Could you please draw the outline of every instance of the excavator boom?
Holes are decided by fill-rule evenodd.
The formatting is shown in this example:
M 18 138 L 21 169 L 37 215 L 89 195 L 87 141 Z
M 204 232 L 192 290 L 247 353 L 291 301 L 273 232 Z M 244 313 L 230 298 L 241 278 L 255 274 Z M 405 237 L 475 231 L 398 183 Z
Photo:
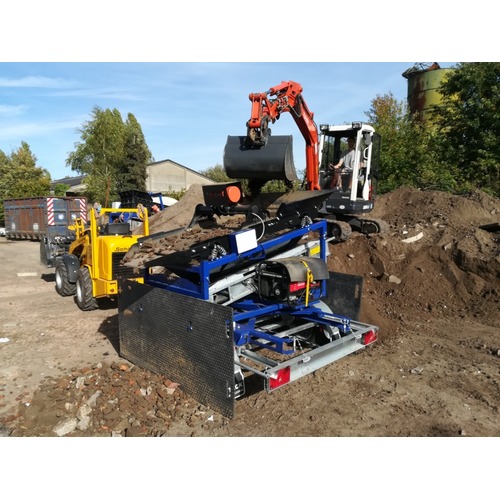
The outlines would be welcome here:
M 285 112 L 290 112 L 306 142 L 306 178 L 308 190 L 319 190 L 318 131 L 311 112 L 307 106 L 302 96 L 302 86 L 296 82 L 288 81 L 274 87 L 263 93 L 250 93 L 249 98 L 252 103 L 251 110 L 251 116 L 247 123 L 247 136 L 229 136 L 224 152 L 224 166 L 228 176 L 235 179 L 250 179 L 262 185 L 269 180 L 275 179 L 290 182 L 298 180 L 293 160 L 292 136 L 272 136 L 268 123 L 274 123 Z
M 246 122 L 247 136 L 229 136 L 224 151 L 223 163 L 228 177 L 238 180 L 247 179 L 250 198 L 258 197 L 264 185 L 270 180 L 284 180 L 288 189 L 293 190 L 293 182 L 298 180 L 293 161 L 292 136 L 272 136 L 269 125 L 275 123 L 285 111 L 290 113 L 305 140 L 306 160 L 305 179 L 300 189 L 308 191 L 325 191 L 329 194 L 320 213 L 338 222 L 339 240 L 347 238 L 347 228 L 365 233 L 382 232 L 386 229 L 383 222 L 356 216 L 373 210 L 379 172 L 380 138 L 371 125 L 355 121 L 350 124 L 338 125 L 321 124 L 319 130 L 314 121 L 314 115 L 309 109 L 302 95 L 302 86 L 294 81 L 283 82 L 263 93 L 252 93 L 248 96 L 252 104 L 250 119 Z M 348 164 L 341 164 L 349 151 Z M 353 143 L 353 149 L 349 150 L 349 142 Z

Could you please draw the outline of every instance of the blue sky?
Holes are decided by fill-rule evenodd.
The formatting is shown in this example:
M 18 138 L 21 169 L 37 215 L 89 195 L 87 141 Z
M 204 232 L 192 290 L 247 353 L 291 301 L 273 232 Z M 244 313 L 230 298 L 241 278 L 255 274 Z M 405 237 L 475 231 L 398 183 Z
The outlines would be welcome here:
M 401 74 L 417 61 L 407 62 L 282 62 L 278 63 L 230 62 L 211 63 L 203 62 L 128 63 L 48 62 L 0 62 L 0 150 L 7 154 L 18 148 L 23 140 L 27 142 L 37 159 L 37 165 L 47 169 L 53 180 L 78 174 L 65 165 L 68 155 L 81 139 L 78 129 L 90 119 L 93 106 L 120 110 L 123 120 L 131 112 L 140 123 L 147 143 L 156 161 L 169 159 L 200 172 L 223 162 L 223 151 L 228 135 L 244 135 L 251 110 L 249 93 L 265 91 L 283 81 L 293 80 L 303 85 L 303 96 L 318 125 L 322 123 L 339 124 L 356 120 L 364 120 L 374 97 L 392 92 L 398 100 L 407 99 L 407 81 Z M 273 135 L 293 135 L 296 170 L 305 169 L 305 142 L 290 114 L 285 112 L 272 127 Z M 453 63 L 438 62 L 443 67 L 450 67 Z
M 417 62 L 438 62 L 443 68 L 453 65 L 442 61 L 481 61 L 498 59 L 488 53 L 496 47 L 496 16 L 484 16 L 486 0 L 477 0 L 474 9 L 467 12 L 428 0 L 421 0 L 418 10 L 403 9 L 396 0 L 382 0 L 376 4 L 368 0 L 342 4 L 328 0 L 317 0 L 311 8 L 305 4 L 251 4 L 229 0 L 216 0 L 194 4 L 171 2 L 163 6 L 154 0 L 143 0 L 140 4 L 127 0 L 87 0 L 84 6 L 61 0 L 21 0 L 3 5 L 0 35 L 0 150 L 9 155 L 23 141 L 28 143 L 40 166 L 47 169 L 54 179 L 76 175 L 64 163 L 80 138 L 78 130 L 89 118 L 93 107 L 117 108 L 125 120 L 128 113 L 134 114 L 140 124 L 155 161 L 170 159 L 200 172 L 221 162 L 227 135 L 244 135 L 250 112 L 249 93 L 265 91 L 283 81 L 293 80 L 303 85 L 303 96 L 318 123 L 341 123 L 364 119 L 376 95 L 392 92 L 398 100 L 406 99 L 407 83 L 401 74 Z M 305 169 L 304 141 L 290 114 L 286 112 L 272 128 L 274 135 L 293 135 L 296 170 Z

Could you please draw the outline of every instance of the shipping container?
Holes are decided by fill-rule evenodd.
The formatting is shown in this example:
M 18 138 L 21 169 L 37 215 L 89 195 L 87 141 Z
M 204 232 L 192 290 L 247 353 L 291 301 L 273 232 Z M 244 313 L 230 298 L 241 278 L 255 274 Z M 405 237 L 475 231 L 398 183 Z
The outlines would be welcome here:
M 74 223 L 77 218 L 81 218 L 85 224 L 88 214 L 86 197 L 32 197 L 28 198 L 4 199 L 4 214 L 6 235 L 7 239 L 23 239 L 40 240 L 45 236 L 64 236 L 68 234 L 68 226 Z

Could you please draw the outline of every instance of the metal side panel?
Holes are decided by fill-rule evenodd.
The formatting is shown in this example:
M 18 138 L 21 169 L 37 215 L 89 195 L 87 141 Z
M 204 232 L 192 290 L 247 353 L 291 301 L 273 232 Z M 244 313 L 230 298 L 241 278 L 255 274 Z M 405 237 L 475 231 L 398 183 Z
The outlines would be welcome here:
M 128 280 L 120 280 L 120 292 L 118 296 L 118 310 L 120 355 L 138 366 L 166 376 L 174 382 L 179 383 L 181 389 L 199 402 L 230 418 L 234 418 L 234 360 L 233 317 L 231 308 L 215 304 L 162 289 Z
M 348 317 L 353 320 L 358 321 L 361 307 L 362 296 L 363 276 L 350 275 L 336 272 L 329 272 L 330 278 L 327 282 L 327 297 L 322 299 L 330 308 L 336 314 Z

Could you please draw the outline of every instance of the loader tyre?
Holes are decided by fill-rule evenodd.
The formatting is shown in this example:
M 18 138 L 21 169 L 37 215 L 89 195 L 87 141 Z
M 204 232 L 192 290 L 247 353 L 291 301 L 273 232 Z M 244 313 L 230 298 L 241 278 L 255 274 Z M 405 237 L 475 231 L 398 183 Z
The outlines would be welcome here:
M 56 263 L 55 274 L 55 285 L 57 293 L 62 296 L 70 296 L 75 294 L 76 288 L 76 283 L 70 283 L 68 279 L 68 272 L 65 263 L 61 260 Z
M 40 263 L 41 261 L 42 265 L 47 266 L 48 261 L 47 258 L 47 251 L 46 244 L 43 237 L 42 238 L 40 242 Z
M 87 267 L 83 267 L 78 270 L 77 274 L 76 289 L 76 301 L 79 308 L 84 311 L 88 311 L 97 309 L 98 307 L 97 299 L 93 297 L 92 288 L 92 280 L 89 271 Z

